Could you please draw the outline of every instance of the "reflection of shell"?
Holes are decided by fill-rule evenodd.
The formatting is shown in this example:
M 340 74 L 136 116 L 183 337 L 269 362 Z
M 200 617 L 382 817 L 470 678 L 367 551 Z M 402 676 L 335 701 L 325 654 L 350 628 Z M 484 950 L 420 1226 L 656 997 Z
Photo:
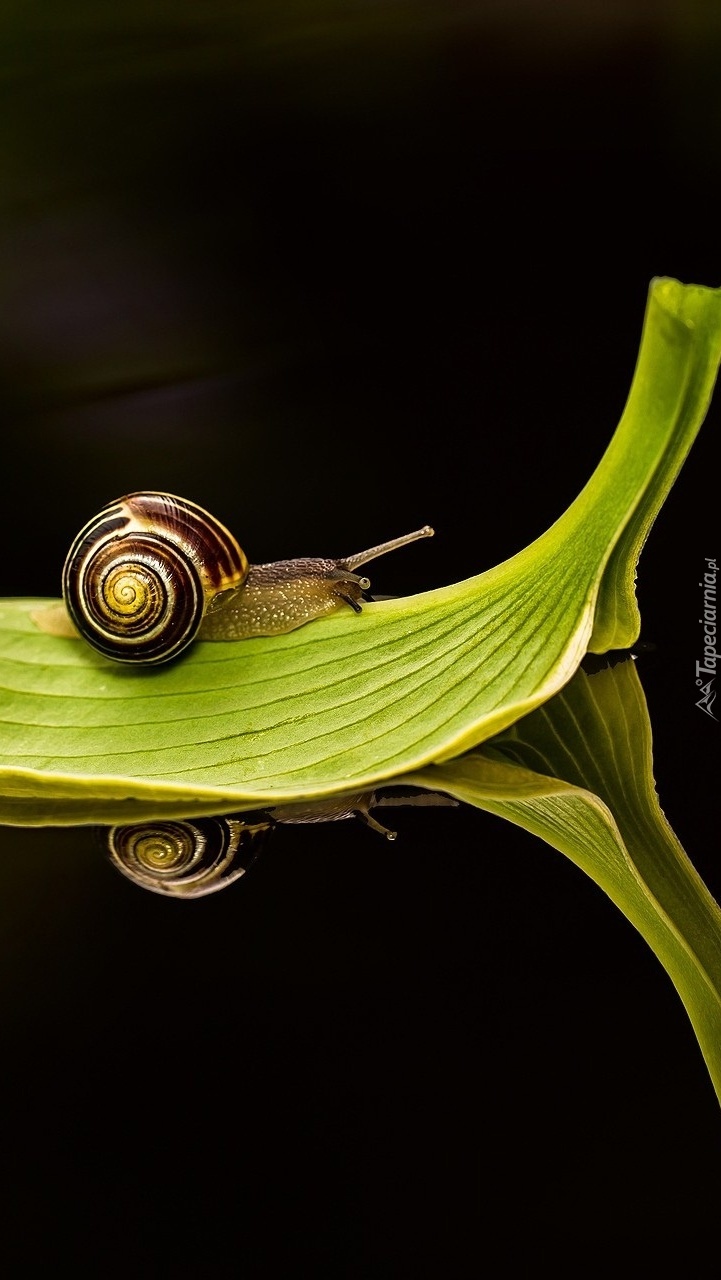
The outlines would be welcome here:
M 149 822 L 110 828 L 106 836 L 108 854 L 113 865 L 136 884 L 151 891 L 175 897 L 199 897 L 226 887 L 242 876 L 257 856 L 271 825 L 266 821 L 251 823 L 238 818 L 201 818 L 190 821 L 167 821 Z

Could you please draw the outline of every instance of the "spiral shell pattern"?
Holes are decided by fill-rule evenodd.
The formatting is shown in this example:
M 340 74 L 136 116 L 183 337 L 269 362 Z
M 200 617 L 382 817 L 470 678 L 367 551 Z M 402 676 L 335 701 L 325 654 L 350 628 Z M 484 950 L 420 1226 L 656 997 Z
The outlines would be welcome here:
M 70 617 L 84 638 L 103 655 L 122 662 L 162 663 L 177 656 L 195 638 L 209 600 L 222 591 L 242 585 L 248 573 L 248 561 L 233 535 L 217 520 L 195 504 L 174 495 L 151 491 L 131 494 L 107 506 L 82 529 L 71 546 L 63 570 L 63 594 Z
M 268 820 L 252 822 L 241 818 L 215 818 L 148 822 L 110 828 L 106 834 L 106 850 L 112 864 L 125 876 L 141 887 L 168 896 L 191 898 L 203 896 L 227 887 L 241 877 L 255 860 L 272 825 Z

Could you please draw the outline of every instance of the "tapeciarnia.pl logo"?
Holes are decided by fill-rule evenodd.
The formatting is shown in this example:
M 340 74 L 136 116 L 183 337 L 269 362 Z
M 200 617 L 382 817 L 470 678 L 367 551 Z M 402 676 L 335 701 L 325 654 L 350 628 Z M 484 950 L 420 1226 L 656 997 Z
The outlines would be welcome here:
M 717 653 L 716 646 L 717 629 L 716 624 L 716 593 L 717 563 L 715 559 L 705 558 L 706 570 L 699 585 L 703 592 L 703 616 L 698 620 L 703 629 L 703 662 L 696 661 L 696 684 L 702 695 L 695 705 L 712 718 L 718 719 L 712 708 L 717 694 L 713 687 L 716 674 Z M 706 682 L 704 676 L 710 677 Z

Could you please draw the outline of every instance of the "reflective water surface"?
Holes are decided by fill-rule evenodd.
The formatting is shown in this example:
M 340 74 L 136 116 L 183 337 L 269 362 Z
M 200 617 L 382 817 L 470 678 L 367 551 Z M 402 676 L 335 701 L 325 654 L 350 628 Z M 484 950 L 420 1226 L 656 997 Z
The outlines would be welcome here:
M 356 1230 L 352 1201 L 372 1202 L 385 1222 L 419 1231 L 418 1206 L 433 1198 L 447 1204 L 448 1221 L 459 1233 L 512 1205 L 515 1212 L 548 1215 L 561 1189 L 583 1240 L 612 1203 L 619 1227 L 634 1236 L 639 1197 L 657 1230 L 668 1215 L 703 1232 L 718 1199 L 711 1161 L 718 1144 L 717 1105 L 682 1005 L 654 956 L 609 901 L 563 857 L 516 827 L 466 806 L 419 805 L 383 792 L 346 801 L 339 813 L 249 814 L 139 828 L 0 829 L 0 945 L 6 1085 L 15 1102 L 8 1143 L 14 1159 L 13 1195 L 42 1194 L 56 1178 L 93 1210 L 95 1236 L 103 1243 L 117 1231 L 116 1207 L 141 1167 L 169 1221 L 172 1196 L 156 1188 L 171 1167 L 206 1170 L 198 1197 L 220 1260 L 232 1246 L 235 1224 L 257 1214 L 295 1234 L 314 1192 L 298 1184 L 278 1203 L 281 1185 L 313 1158 L 329 1231 L 339 1223 L 341 1251 Z M 677 761 L 677 745 L 658 728 L 657 773 Z M 147 1249 L 146 1216 L 130 1208 L 132 1249 Z M 233 1151 L 234 1172 L 222 1191 L 204 1180 Z M 130 878 L 111 864 L 128 835 L 136 866 Z M 54 1195 L 57 1229 L 74 1230 L 74 1214 Z M 187 856 L 193 902 L 172 881 Z M 176 1251 L 162 1222 L 150 1232 L 174 1258 Z M 686 1161 L 683 1184 L 668 1179 L 668 1160 Z M 642 1189 L 618 1202 L 630 1168 Z M 99 1078 L 112 1101 L 98 1109 L 94 1089 Z M 695 783 L 684 767 L 685 809 Z M 691 853 L 695 828 L 680 823 Z M 228 1217 L 214 1226 L 219 1196 Z M 672 788 L 665 807 L 679 812 Z M 203 858 L 213 864 L 203 885 Z M 410 1197 L 393 1192 L 399 1178 Z

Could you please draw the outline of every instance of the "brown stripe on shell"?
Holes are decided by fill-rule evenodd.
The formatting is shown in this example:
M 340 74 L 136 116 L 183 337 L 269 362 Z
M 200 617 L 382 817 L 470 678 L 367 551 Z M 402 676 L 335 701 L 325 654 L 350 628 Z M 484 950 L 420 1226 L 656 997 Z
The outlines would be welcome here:
M 173 495 L 152 491 L 129 494 L 121 501 L 129 519 L 129 527 L 165 529 L 171 537 L 189 549 L 205 586 L 213 593 L 241 585 L 247 576 L 248 562 L 242 549 L 227 527 L 197 504 Z

